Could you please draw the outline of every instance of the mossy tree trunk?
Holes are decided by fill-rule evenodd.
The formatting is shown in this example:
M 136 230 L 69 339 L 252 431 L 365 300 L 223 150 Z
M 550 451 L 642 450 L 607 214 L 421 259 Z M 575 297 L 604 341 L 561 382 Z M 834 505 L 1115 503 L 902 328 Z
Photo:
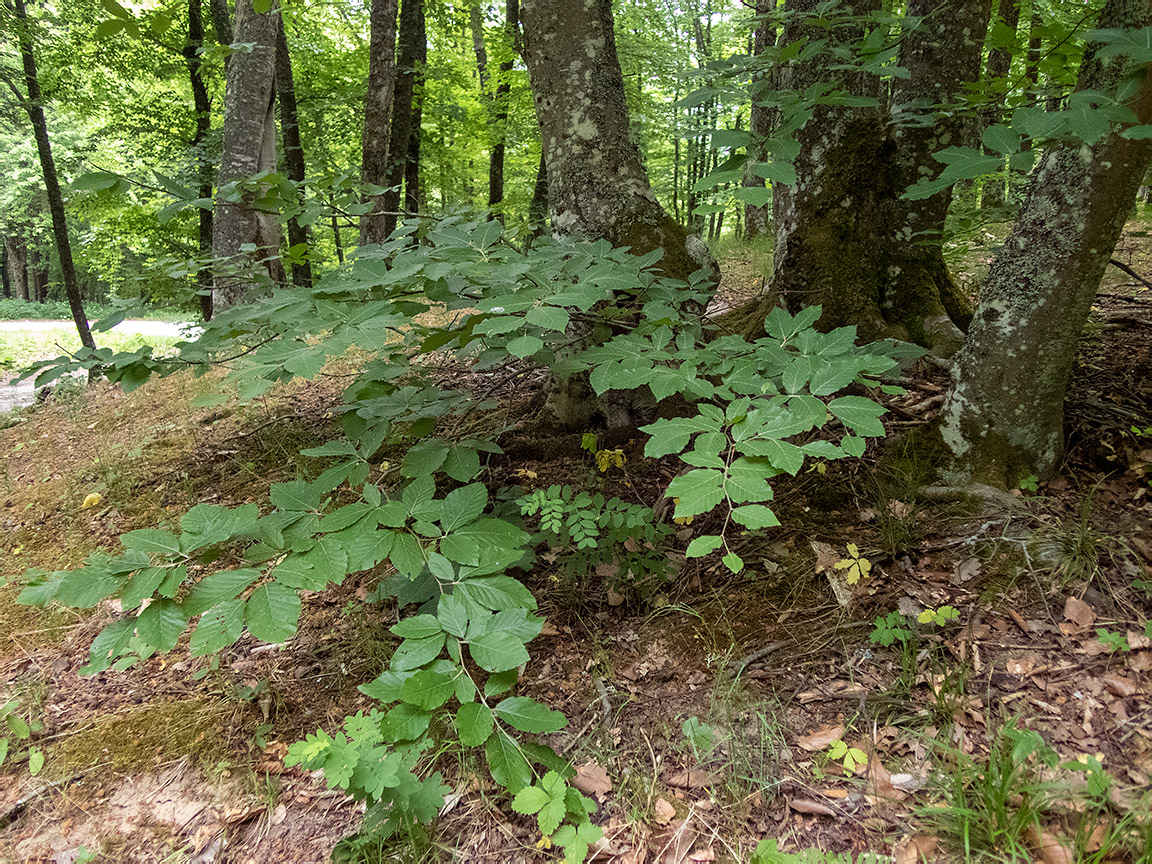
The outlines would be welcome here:
M 629 246 L 637 255 L 663 249 L 662 270 L 672 278 L 685 279 L 701 268 L 715 269 L 715 263 L 702 239 L 689 233 L 659 205 L 630 133 L 623 77 L 616 50 L 611 0 L 524 0 L 521 11 L 527 64 L 547 168 L 547 193 L 554 235 L 608 240 L 614 246 Z M 589 424 L 598 413 L 613 428 L 637 423 L 651 407 L 631 404 L 624 397 L 595 401 L 586 383 L 575 376 L 563 382 L 554 382 L 548 406 L 561 422 L 576 426 Z
M 951 195 L 947 191 L 917 202 L 901 199 L 908 186 L 937 177 L 944 167 L 931 155 L 958 141 L 963 123 L 954 107 L 967 82 L 979 79 L 982 46 L 990 12 L 988 0 L 912 0 L 907 14 L 923 19 L 919 28 L 905 36 L 898 62 L 910 75 L 894 82 L 887 107 L 851 108 L 819 105 L 798 133 L 797 184 L 793 190 L 776 188 L 774 202 L 777 241 L 773 293 L 791 307 L 823 305 L 822 327 L 856 324 L 865 339 L 893 336 L 911 340 L 946 356 L 959 348 L 972 311 L 948 273 L 942 254 L 942 233 Z M 784 70 L 784 86 L 801 90 L 829 77 L 823 68 L 828 58 L 819 56 Z M 874 79 L 842 72 L 835 84 L 857 95 L 878 96 Z M 820 38 L 798 17 L 786 30 L 785 39 Z M 810 10 L 815 0 L 795 0 L 791 7 L 800 13 Z M 850 10 L 858 15 L 872 8 L 859 2 Z
M 940 433 L 949 455 L 942 474 L 951 483 L 979 482 L 1012 488 L 1030 474 L 1044 480 L 1057 470 L 1064 450 L 1063 403 L 1077 344 L 1106 267 L 1120 235 L 1152 153 L 1148 140 L 1128 140 L 1115 131 L 1091 147 L 1076 142 L 1047 148 L 1033 174 L 1030 189 L 1011 234 L 993 264 L 963 350 L 957 355 L 953 383 L 942 409 Z M 1133 71 L 1123 56 L 1103 62 L 1087 55 L 1078 81 L 1078 88 L 1110 92 Z M 1136 29 L 1152 25 L 1151 0 L 1107 0 L 1098 27 Z M 1152 124 L 1152 68 L 1143 68 L 1138 91 L 1129 105 L 1137 124 Z
M 361 182 L 383 187 L 387 181 L 392 106 L 396 81 L 396 44 L 398 0 L 372 0 L 370 15 L 369 67 L 362 142 Z M 360 218 L 360 246 L 383 242 L 388 236 L 383 215 L 375 211 L 383 211 L 383 195 L 374 195 L 369 198 L 374 204 L 373 212 Z

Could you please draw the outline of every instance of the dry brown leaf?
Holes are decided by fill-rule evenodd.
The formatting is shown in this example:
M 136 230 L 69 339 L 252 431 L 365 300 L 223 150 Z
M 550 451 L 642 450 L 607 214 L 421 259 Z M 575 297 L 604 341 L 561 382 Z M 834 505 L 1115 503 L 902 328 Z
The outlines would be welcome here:
M 1152 647 L 1152 638 L 1150 638 L 1144 633 L 1139 631 L 1129 630 L 1126 634 L 1127 641 L 1129 646 L 1132 651 L 1140 650 Z
M 1073 850 L 1066 845 L 1055 835 L 1033 826 L 1026 830 L 1024 836 L 1037 855 L 1042 864 L 1075 864 L 1075 856 Z
M 1082 650 L 1089 656 L 1093 657 L 1112 653 L 1112 649 L 1105 645 L 1098 639 L 1085 640 L 1081 645 Z
M 806 799 L 789 799 L 788 803 L 791 809 L 799 813 L 826 816 L 833 816 L 837 815 L 835 810 L 828 806 L 819 802 Z
M 832 545 L 820 541 L 812 540 L 810 543 L 812 549 L 816 556 L 816 561 L 814 567 L 816 573 L 822 573 L 834 571 L 836 563 L 841 560 L 841 556 Z
M 1082 628 L 1088 628 L 1096 621 L 1096 615 L 1091 606 L 1081 600 L 1071 596 L 1066 599 L 1063 616 L 1068 620 L 1073 622 Z
M 652 846 L 658 850 L 658 861 L 662 864 L 682 864 L 696 839 L 697 833 L 690 825 L 690 818 L 672 823 L 667 829 L 661 832 L 653 838 Z
M 1148 651 L 1142 651 L 1129 656 L 1128 667 L 1134 671 L 1143 672 L 1152 671 L 1152 652 Z
M 1010 658 L 1006 663 L 1005 667 L 1007 672 L 1013 675 L 1024 676 L 1031 674 L 1036 667 L 1036 661 L 1034 657 Z
M 654 818 L 658 825 L 666 825 L 675 817 L 676 813 L 675 807 L 667 801 L 661 797 L 657 799 L 654 805 Z
M 1108 691 L 1122 698 L 1132 696 L 1139 692 L 1140 688 L 1138 684 L 1130 679 L 1114 673 L 1108 673 L 1103 676 L 1103 682 Z
M 705 789 L 715 783 L 717 778 L 716 774 L 700 768 L 694 768 L 680 771 L 676 773 L 667 781 L 670 786 L 681 789 Z
M 690 854 L 686 860 L 690 862 L 712 862 L 716 860 L 716 855 L 711 846 Z
M 577 773 L 571 782 L 575 788 L 587 795 L 596 797 L 602 803 L 606 794 L 612 790 L 612 784 L 604 768 L 593 762 L 587 762 L 577 768 Z
M 867 778 L 866 791 L 866 796 L 870 796 L 877 800 L 888 801 L 895 801 L 902 800 L 907 797 L 906 793 L 899 789 L 894 785 L 890 774 L 877 755 L 872 753 L 866 764 L 865 769 Z
M 933 835 L 915 835 L 900 841 L 894 849 L 893 864 L 922 864 L 922 862 L 932 860 L 938 844 L 938 838 Z
M 797 740 L 797 747 L 808 752 L 816 752 L 825 749 L 844 736 L 845 728 L 841 725 L 825 727 Z

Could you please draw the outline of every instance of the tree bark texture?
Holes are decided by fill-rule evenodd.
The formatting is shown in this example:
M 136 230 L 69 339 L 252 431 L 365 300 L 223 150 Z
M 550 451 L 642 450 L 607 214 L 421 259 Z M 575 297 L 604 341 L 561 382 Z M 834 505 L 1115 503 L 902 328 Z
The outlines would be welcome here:
M 203 151 L 211 123 L 211 102 L 202 74 L 202 59 L 200 53 L 203 47 L 204 38 L 201 0 L 188 0 L 188 37 L 182 52 L 189 75 L 194 100 L 195 128 L 192 146 L 197 164 L 198 186 L 198 197 L 205 199 L 212 199 L 214 167 Z M 198 208 L 198 255 L 202 260 L 196 278 L 202 317 L 208 321 L 212 314 L 212 272 L 207 260 L 212 255 L 212 233 L 213 213 L 210 209 Z
M 985 113 L 983 128 L 987 128 L 1003 121 L 1005 100 L 1014 52 L 1010 46 L 995 47 L 989 51 L 986 68 L 987 72 L 987 83 L 992 89 L 989 95 L 991 102 Z M 986 206 L 1002 206 L 1005 201 L 1006 175 L 997 174 L 986 183 L 982 190 L 982 204 Z M 1000 0 L 997 16 L 999 26 L 1015 34 L 1018 28 L 1020 11 L 1019 0 Z
M 420 155 L 422 139 L 422 125 L 427 59 L 427 39 L 425 13 L 425 6 L 423 2 L 417 7 L 418 13 L 414 45 L 413 86 L 411 110 L 412 115 L 409 127 L 408 150 L 404 166 L 405 213 L 414 216 L 421 212 L 422 191 L 420 179 Z
M 383 236 L 388 237 L 396 227 L 409 148 L 419 35 L 423 16 L 423 0 L 404 0 L 400 8 L 399 23 L 399 40 L 397 50 L 397 64 L 388 152 L 388 162 L 383 185 L 388 189 L 383 196 Z
M 944 478 L 959 485 L 975 481 L 1014 489 L 1029 474 L 1048 479 L 1058 468 L 1064 451 L 1063 404 L 1077 345 L 1105 269 L 1115 247 L 1152 154 L 1149 141 L 1124 139 L 1116 130 L 1092 146 L 1072 142 L 1047 148 L 1033 173 L 1030 188 L 1016 222 L 983 287 L 971 331 L 953 369 L 954 382 L 941 411 L 940 433 L 947 455 Z M 1089 52 L 1082 67 L 1077 88 L 1109 92 L 1132 70 L 1123 57 L 1101 62 Z M 1136 29 L 1152 25 L 1151 0 L 1108 0 L 1097 27 Z M 1138 92 L 1129 105 L 1139 125 L 1152 122 L 1152 68 L 1135 70 L 1142 78 Z
M 82 345 L 93 350 L 95 345 L 83 308 L 74 268 L 62 196 L 51 148 L 37 72 L 32 40 L 24 0 L 15 0 L 15 9 L 18 22 L 20 48 L 28 98 L 25 105 L 33 130 L 45 183 L 45 189 L 62 276 L 71 313 Z
M 361 182 L 381 187 L 386 185 L 389 153 L 389 138 L 394 94 L 396 87 L 396 40 L 398 0 L 372 0 L 370 22 L 369 70 L 362 143 Z M 385 210 L 383 195 L 372 195 L 375 211 L 360 217 L 360 245 L 383 242 L 388 236 L 383 215 L 377 211 Z
M 539 162 L 531 200 L 529 206 L 529 226 L 531 227 L 533 236 L 540 236 L 546 230 L 549 206 L 548 201 L 548 181 L 547 166 L 545 156 L 542 151 Z
M 749 153 L 750 161 L 764 161 L 766 154 L 762 141 L 770 135 L 775 122 L 773 109 L 760 104 L 754 95 L 750 111 L 749 128 L 754 142 Z M 752 56 L 759 56 L 776 40 L 776 26 L 769 16 L 776 8 L 775 0 L 756 0 L 756 15 L 752 43 Z M 750 239 L 768 235 L 771 230 L 771 206 L 746 203 L 744 209 L 745 219 L 744 236 Z M 744 187 L 764 188 L 766 182 L 748 169 L 745 174 L 743 183 Z M 768 73 L 759 73 L 753 87 L 754 94 L 758 83 L 762 87 L 767 84 Z
M 942 254 L 942 233 L 951 195 L 948 191 L 917 202 L 900 198 L 917 181 L 935 179 L 944 168 L 931 155 L 961 139 L 964 121 L 954 111 L 935 118 L 923 106 L 955 104 L 966 83 L 979 78 L 982 46 L 989 15 L 989 0 L 911 0 L 907 14 L 924 18 L 919 29 L 905 36 L 898 61 L 911 75 L 894 83 L 888 111 L 819 106 L 798 133 L 797 187 L 774 187 L 774 218 L 777 232 L 774 291 L 790 307 L 823 305 L 822 327 L 856 324 L 865 339 L 892 336 L 913 341 L 946 356 L 959 349 L 972 309 L 948 274 Z M 784 70 L 784 87 L 803 90 L 824 77 L 820 57 Z M 850 91 L 868 94 L 874 82 L 843 75 L 840 84 Z M 802 20 L 789 25 L 786 39 L 810 36 Z M 797 11 L 806 11 L 813 0 L 796 0 Z
M 623 78 L 616 49 L 610 0 L 587 0 L 575 4 L 559 0 L 524 0 L 521 11 L 527 64 L 547 163 L 548 194 L 554 234 L 606 239 L 615 246 L 630 246 L 638 255 L 663 248 L 662 268 L 671 277 L 685 279 L 698 269 L 716 267 L 702 239 L 689 234 L 662 209 L 655 196 L 630 134 Z
M 27 247 L 22 237 L 6 236 L 4 240 L 7 253 L 8 273 L 12 294 L 17 300 L 29 300 L 27 262 Z
M 303 197 L 303 184 L 306 173 L 305 155 L 301 139 L 297 104 L 291 60 L 283 21 L 281 17 L 278 21 L 276 36 L 276 92 L 279 101 L 286 177 L 294 184 L 298 201 Z M 287 227 L 290 249 L 292 283 L 298 287 L 310 288 L 313 280 L 310 261 L 311 243 L 308 229 L 301 225 L 297 215 L 288 218 Z
M 259 273 L 281 283 L 285 275 L 279 261 L 280 229 L 277 214 L 257 210 L 254 206 L 256 195 L 250 191 L 238 196 L 227 185 L 276 169 L 275 85 L 276 33 L 281 18 L 276 3 L 268 13 L 256 13 L 252 0 L 238 0 L 233 37 L 240 43 L 253 43 L 252 51 L 239 51 L 231 56 L 227 72 L 222 156 L 218 177 L 213 230 L 213 252 L 218 268 L 214 274 L 214 307 L 218 309 L 240 303 Z M 241 245 L 252 244 L 257 248 L 250 255 L 242 253 Z

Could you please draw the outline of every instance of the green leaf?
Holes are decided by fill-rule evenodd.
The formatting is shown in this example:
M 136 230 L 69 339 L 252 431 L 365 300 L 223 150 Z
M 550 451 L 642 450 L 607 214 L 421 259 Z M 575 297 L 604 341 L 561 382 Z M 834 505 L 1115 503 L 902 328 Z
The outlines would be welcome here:
M 650 425 L 641 427 L 641 431 L 648 433 L 651 437 L 645 446 L 644 455 L 650 458 L 659 458 L 670 454 L 683 452 L 687 448 L 690 438 L 696 433 L 710 431 L 718 431 L 720 425 L 701 416 L 697 417 L 661 419 Z
M 499 729 L 488 739 L 485 752 L 491 775 L 495 781 L 514 794 L 530 784 L 532 779 L 532 771 L 527 761 L 518 748 L 516 742 L 504 731 Z
M 421 614 L 403 620 L 389 629 L 392 633 L 404 639 L 420 639 L 429 638 L 440 635 L 443 631 L 441 624 L 437 617 L 429 614 Z
M 743 560 L 734 552 L 730 552 L 722 557 L 722 561 L 729 570 L 734 574 L 738 574 L 743 570 L 744 564 Z
M 420 737 L 427 730 L 432 714 L 407 703 L 401 703 L 386 713 L 381 724 L 381 730 L 385 740 L 393 743 L 401 741 L 411 741 Z
M 405 671 L 423 666 L 436 658 L 444 647 L 446 636 L 442 631 L 431 637 L 404 640 L 394 653 L 392 659 L 392 667 L 398 671 Z
M 709 554 L 719 548 L 723 543 L 723 537 L 715 535 L 703 535 L 693 539 L 690 543 L 685 553 L 687 558 L 702 557 Z
M 526 319 L 531 324 L 550 330 L 564 332 L 569 324 L 569 314 L 565 309 L 553 306 L 537 306 L 527 312 Z
M 528 335 L 524 335 L 510 341 L 507 345 L 508 352 L 514 356 L 520 358 L 525 358 L 533 355 L 543 348 L 543 342 L 539 337 Z
M 108 669 L 112 662 L 126 647 L 134 635 L 136 619 L 129 617 L 114 622 L 106 626 L 95 638 L 89 650 L 89 662 L 78 671 L 85 676 L 97 673 Z
M 61 580 L 56 592 L 56 596 L 62 604 L 78 608 L 90 608 L 119 590 L 126 580 L 127 576 L 106 572 L 97 567 L 84 567 L 66 573 Z
M 493 710 L 494 714 L 519 731 L 535 733 L 553 733 L 567 726 L 567 720 L 561 712 L 550 709 L 528 697 L 516 696 L 504 699 Z
M 719 505 L 724 498 L 724 484 L 725 476 L 721 471 L 713 469 L 694 469 L 673 479 L 666 491 L 667 497 L 680 499 L 674 514 L 676 518 L 683 518 L 707 512 Z
M 389 552 L 389 559 L 400 573 L 411 580 L 420 574 L 424 568 L 425 564 L 423 549 L 420 543 L 413 535 L 406 532 L 396 532 L 392 546 Z
M 417 672 L 403 683 L 399 697 L 405 702 L 427 710 L 438 708 L 451 698 L 455 690 L 454 675 L 425 669 Z
M 255 638 L 268 643 L 278 643 L 287 641 L 295 635 L 299 616 L 301 612 L 301 601 L 296 591 L 276 582 L 272 582 L 261 586 L 254 591 L 248 600 L 246 610 L 246 622 L 249 630 Z
M 270 491 L 270 499 L 273 506 L 283 510 L 292 511 L 315 511 L 319 509 L 321 492 L 311 484 L 300 481 L 272 484 Z
M 481 483 L 473 483 L 455 490 L 450 493 L 445 497 L 442 509 L 443 513 L 440 523 L 444 531 L 448 532 L 472 522 L 482 514 L 487 504 L 488 496 L 486 487 Z
M 460 706 L 456 715 L 456 726 L 460 741 L 464 746 L 473 747 L 482 745 L 489 739 L 494 727 L 494 722 L 492 712 L 487 705 L 479 702 L 470 702 Z
M 196 629 L 191 636 L 190 645 L 192 656 L 203 656 L 214 653 L 235 643 L 240 637 L 243 630 L 245 599 L 231 599 L 218 604 L 210 609 L 201 616 Z
M 450 450 L 443 466 L 445 473 L 454 480 L 465 483 L 472 479 L 480 472 L 480 458 L 476 450 L 470 447 L 457 445 Z
M 403 476 L 413 478 L 432 474 L 444 464 L 449 452 L 449 444 L 441 439 L 430 439 L 421 441 L 411 447 L 405 456 L 401 465 L 401 472 Z
M 437 618 L 442 629 L 454 636 L 462 638 L 466 631 L 468 624 L 468 610 L 464 603 L 454 595 L 449 595 L 441 597 L 437 609 Z
M 1010 127 L 1002 124 L 996 124 L 985 128 L 982 137 L 982 142 L 986 149 L 1006 155 L 1016 153 L 1020 148 L 1022 141 L 1021 135 Z
M 158 529 L 138 529 L 127 533 L 121 536 L 121 542 L 126 548 L 140 551 L 152 555 L 157 555 L 169 558 L 182 557 L 179 538 L 170 532 Z
M 749 504 L 732 509 L 732 516 L 733 520 L 749 529 L 758 529 L 777 526 L 781 524 L 771 509 L 761 504 Z
M 856 396 L 846 396 L 830 401 L 827 406 L 828 410 L 857 435 L 867 437 L 876 437 L 885 435 L 884 427 L 878 418 L 885 412 L 884 407 L 866 397 Z
M 136 619 L 136 629 L 142 640 L 161 651 L 170 651 L 175 645 L 187 626 L 188 620 L 180 605 L 173 600 L 163 599 L 150 604 Z
M 190 616 L 201 614 L 222 601 L 234 598 L 261 576 L 260 571 L 252 568 L 219 571 L 205 577 L 192 588 L 182 605 L 184 613 Z
M 527 786 L 517 793 L 513 800 L 512 805 L 514 811 L 523 815 L 535 815 L 551 801 L 550 795 L 538 786 Z
M 499 631 L 487 631 L 479 634 L 469 642 L 469 652 L 474 661 L 484 670 L 493 673 L 502 672 L 519 667 L 529 660 L 529 654 L 522 641 L 511 634 Z

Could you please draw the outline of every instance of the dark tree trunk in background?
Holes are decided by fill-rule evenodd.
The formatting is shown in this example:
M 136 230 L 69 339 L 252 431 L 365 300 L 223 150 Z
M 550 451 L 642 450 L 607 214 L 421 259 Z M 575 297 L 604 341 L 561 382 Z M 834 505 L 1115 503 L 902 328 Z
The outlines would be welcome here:
M 610 0 L 587 0 L 578 4 L 561 0 L 523 0 L 522 11 L 525 53 L 544 149 L 552 230 L 557 235 L 607 240 L 613 245 L 630 247 L 639 255 L 663 248 L 662 268 L 669 277 L 684 279 L 703 267 L 715 274 L 715 263 L 701 238 L 689 235 L 658 203 L 629 130 L 624 84 L 615 44 Z M 610 427 L 627 427 L 643 420 L 651 408 L 610 393 L 596 400 L 583 375 L 554 380 L 547 408 L 563 424 L 583 427 L 598 412 Z M 578 338 L 589 338 L 589 334 L 575 333 Z
M 422 137 L 422 113 L 425 90 L 425 70 L 427 63 L 427 39 L 424 2 L 418 5 L 418 15 L 416 27 L 411 117 L 409 126 L 408 147 L 404 173 L 405 213 L 415 216 L 421 211 L 420 152 Z
M 279 100 L 286 175 L 295 185 L 298 202 L 303 200 L 303 184 L 306 174 L 305 156 L 301 141 L 298 112 L 290 54 L 282 18 L 278 22 L 276 37 L 276 92 Z M 313 280 L 310 261 L 311 243 L 308 230 L 300 224 L 298 216 L 294 215 L 289 218 L 287 226 L 290 249 L 292 283 L 298 287 L 310 288 Z
M 412 113 L 419 35 L 423 18 L 423 0 L 404 0 L 401 6 L 399 20 L 399 40 L 397 50 L 397 64 L 388 152 L 388 164 L 383 185 L 388 188 L 383 197 L 383 236 L 388 236 L 395 229 L 400 205 L 401 187 L 404 181 L 411 129 Z
M 0 243 L 0 282 L 2 284 L 4 298 L 12 298 L 12 286 L 9 273 L 9 262 L 8 239 L 6 236 L 3 243 Z
M 931 156 L 962 136 L 965 122 L 955 111 L 925 116 L 925 105 L 952 105 L 979 75 L 982 45 L 989 15 L 989 0 L 911 0 L 907 14 L 924 18 L 920 29 L 905 36 L 898 61 L 911 75 L 894 81 L 889 117 L 877 110 L 819 106 L 798 134 L 797 183 L 795 190 L 774 189 L 774 215 L 777 233 L 774 290 L 793 309 L 806 305 L 823 305 L 822 328 L 856 324 L 865 340 L 888 336 L 911 340 L 945 356 L 958 350 L 972 310 L 948 274 L 942 254 L 942 233 L 951 195 L 950 190 L 920 201 L 901 200 L 903 192 L 918 181 L 935 179 L 945 167 Z M 819 58 L 786 69 L 784 87 L 802 90 L 824 77 Z M 851 91 L 867 93 L 875 81 L 845 77 L 839 83 Z M 811 35 L 802 20 L 789 26 L 788 40 Z M 799 0 L 793 8 L 811 10 L 814 0 Z
M 194 99 L 195 129 L 192 146 L 197 164 L 198 186 L 198 198 L 212 199 L 214 166 L 203 151 L 211 123 L 211 103 L 202 74 L 202 60 L 200 54 L 204 40 L 201 0 L 188 0 L 188 38 L 182 51 L 188 71 Z M 208 321 L 212 314 L 212 272 L 207 259 L 212 255 L 212 230 L 213 214 L 210 209 L 198 208 L 198 255 L 201 261 L 196 278 L 202 317 Z
M 950 458 L 942 475 L 956 485 L 980 482 L 1013 489 L 1029 474 L 1048 479 L 1058 468 L 1064 452 L 1063 404 L 1077 346 L 1104 271 L 1113 252 L 1152 154 L 1150 141 L 1124 139 L 1116 130 L 1090 148 L 1078 142 L 1047 147 L 1032 175 L 1030 189 L 1015 223 L 984 284 L 971 330 L 953 369 L 954 382 L 941 411 L 940 434 Z M 1128 73 L 1144 76 L 1130 106 L 1137 124 L 1152 124 L 1152 68 L 1133 70 L 1122 56 L 1102 62 L 1088 53 L 1081 69 L 1077 88 L 1112 92 Z M 1151 0 L 1108 0 L 1098 22 L 1099 29 L 1138 29 L 1152 25 Z
M 29 264 L 30 282 L 30 296 L 38 303 L 42 304 L 47 302 L 47 289 L 49 278 L 48 268 L 39 250 L 33 246 L 31 251 Z
M 540 158 L 532 196 L 529 207 L 529 216 L 528 221 L 534 236 L 540 236 L 546 230 L 549 205 L 548 204 L 548 177 L 546 160 L 543 151 Z
M 387 173 L 389 161 L 389 136 L 392 119 L 392 105 L 396 87 L 396 36 L 398 0 L 372 0 L 370 24 L 369 70 L 362 143 L 361 182 L 380 187 L 387 185 Z M 360 245 L 383 242 L 387 238 L 386 219 L 381 215 L 370 213 L 360 218 Z M 374 194 L 371 198 L 377 210 L 384 211 L 384 196 Z M 339 231 L 334 221 L 334 230 Z
M 280 229 L 276 214 L 261 212 L 253 208 L 254 192 L 239 194 L 228 185 L 276 168 L 275 83 L 276 34 L 281 15 L 275 3 L 268 13 L 256 13 L 252 0 L 238 0 L 233 38 L 238 42 L 254 44 L 252 51 L 233 54 L 228 64 L 223 132 L 223 149 L 218 177 L 213 230 L 213 253 L 218 262 L 214 278 L 214 308 L 218 309 L 239 303 L 260 274 L 282 283 L 285 275 L 279 260 Z M 249 255 L 240 251 L 243 244 L 253 244 L 257 249 Z
M 754 142 L 749 151 L 750 160 L 763 161 L 766 157 L 765 147 L 761 142 L 770 135 L 774 124 L 774 113 L 772 109 L 758 104 L 754 97 L 750 112 L 750 130 Z M 775 41 L 776 29 L 774 22 L 768 16 L 776 7 L 775 0 L 756 0 L 756 16 L 752 44 L 752 55 L 759 56 Z M 768 235 L 771 230 L 771 206 L 767 204 L 746 203 L 744 207 L 744 236 L 750 239 Z M 745 187 L 761 189 L 765 187 L 765 180 L 752 172 L 751 166 L 746 170 L 743 183 Z M 753 88 L 754 93 L 758 82 L 762 87 L 766 82 L 767 74 L 760 74 Z
M 82 345 L 93 350 L 95 345 L 84 311 L 77 283 L 68 234 L 63 200 L 52 154 L 37 73 L 29 22 L 27 17 L 24 0 L 15 0 L 15 6 L 21 54 L 27 92 L 26 108 L 32 125 L 45 183 L 45 188 L 62 276 L 69 305 Z
M 228 4 L 228 0 L 209 0 L 210 13 L 218 42 L 222 45 L 227 46 L 233 43 L 233 33 L 232 22 Z M 238 0 L 239 3 L 245 0 Z
M 987 82 L 992 88 L 991 101 L 984 118 L 983 129 L 1001 122 L 1004 116 L 1004 108 L 1009 76 L 1013 58 L 1013 51 L 1011 47 L 997 47 L 989 51 L 987 63 Z M 1007 174 L 998 174 L 988 180 L 982 189 L 982 203 L 986 206 L 995 207 L 1004 205 Z M 999 25 L 1015 34 L 1019 23 L 1019 0 L 1000 0 L 997 18 Z
M 513 60 L 519 27 L 519 0 L 507 0 L 505 13 L 504 42 L 498 46 L 500 54 L 507 56 L 498 65 L 496 87 L 492 92 L 488 56 L 484 40 L 483 15 L 479 2 L 471 6 L 471 27 L 481 93 L 489 121 L 488 135 L 489 157 L 488 188 L 488 206 L 492 209 L 494 218 L 503 218 L 500 206 L 504 196 L 504 168 L 506 145 L 506 127 L 511 89 L 510 74 L 514 66 Z
M 28 288 L 27 263 L 27 247 L 23 239 L 18 236 L 6 236 L 4 241 L 7 255 L 8 276 L 13 298 L 26 301 L 29 299 Z

